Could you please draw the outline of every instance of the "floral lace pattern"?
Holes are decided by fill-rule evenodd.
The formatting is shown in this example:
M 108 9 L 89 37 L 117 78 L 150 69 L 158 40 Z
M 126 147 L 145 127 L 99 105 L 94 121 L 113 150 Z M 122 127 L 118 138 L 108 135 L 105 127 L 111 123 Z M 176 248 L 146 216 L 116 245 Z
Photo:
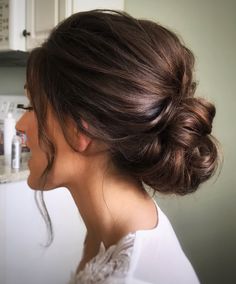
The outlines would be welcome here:
M 87 263 L 84 269 L 77 274 L 72 275 L 70 282 L 67 284 L 102 284 L 100 283 L 106 284 L 110 283 L 115 284 L 121 284 L 125 283 L 125 278 L 128 273 L 131 255 L 132 254 L 135 237 L 135 233 L 131 233 L 121 239 L 116 245 L 111 246 L 106 250 L 103 243 L 101 243 L 100 248 L 98 254 Z

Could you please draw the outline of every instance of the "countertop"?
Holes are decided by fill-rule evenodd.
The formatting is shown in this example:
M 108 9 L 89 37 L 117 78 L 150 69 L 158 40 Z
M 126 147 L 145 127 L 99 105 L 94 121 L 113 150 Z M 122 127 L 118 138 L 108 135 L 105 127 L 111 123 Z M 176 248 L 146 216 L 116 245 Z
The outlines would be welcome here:
M 29 174 L 28 164 L 28 160 L 30 155 L 30 153 L 22 153 L 22 161 L 21 165 L 19 169 L 11 169 L 10 161 L 10 157 L 6 157 L 2 155 L 0 157 L 0 184 L 14 182 L 22 180 L 26 180 Z

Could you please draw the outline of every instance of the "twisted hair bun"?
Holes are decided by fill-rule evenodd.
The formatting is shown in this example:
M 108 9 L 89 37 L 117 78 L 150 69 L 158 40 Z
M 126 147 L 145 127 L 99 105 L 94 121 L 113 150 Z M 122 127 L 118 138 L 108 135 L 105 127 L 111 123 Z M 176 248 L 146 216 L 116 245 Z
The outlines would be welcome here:
M 215 170 L 217 165 L 217 149 L 214 138 L 210 135 L 212 128 L 212 123 L 215 113 L 215 109 L 213 105 L 205 100 L 200 98 L 189 98 L 180 103 L 176 108 L 171 118 L 159 134 L 153 137 L 153 140 L 143 148 L 142 155 L 142 160 L 146 166 L 142 168 L 140 163 L 139 172 L 142 176 L 142 179 L 146 184 L 159 191 L 169 193 L 171 192 L 183 195 L 195 191 L 201 183 L 205 181 L 211 177 Z

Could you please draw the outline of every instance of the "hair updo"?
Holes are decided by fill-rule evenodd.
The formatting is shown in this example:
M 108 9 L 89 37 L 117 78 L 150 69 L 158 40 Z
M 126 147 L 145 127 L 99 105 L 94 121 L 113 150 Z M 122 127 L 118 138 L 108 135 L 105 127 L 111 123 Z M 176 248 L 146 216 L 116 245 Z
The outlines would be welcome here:
M 197 85 L 193 79 L 194 56 L 191 51 L 183 45 L 175 33 L 160 25 L 149 20 L 135 19 L 126 13 L 108 10 L 95 10 L 74 14 L 56 27 L 42 46 L 33 50 L 30 54 L 27 67 L 27 85 L 38 121 L 40 141 L 47 145 L 48 164 L 45 173 L 52 167 L 55 148 L 47 135 L 44 123 L 47 110 L 47 101 L 52 106 L 66 136 L 66 118 L 70 117 L 76 122 L 78 129 L 90 137 L 104 141 L 108 146 L 112 161 L 118 168 L 160 192 L 186 194 L 195 191 L 201 183 L 207 180 L 214 172 L 217 166 L 218 154 L 215 140 L 211 134 L 213 119 L 215 115 L 215 107 L 209 102 L 202 98 L 193 97 Z M 82 118 L 92 127 L 87 130 L 83 127 Z

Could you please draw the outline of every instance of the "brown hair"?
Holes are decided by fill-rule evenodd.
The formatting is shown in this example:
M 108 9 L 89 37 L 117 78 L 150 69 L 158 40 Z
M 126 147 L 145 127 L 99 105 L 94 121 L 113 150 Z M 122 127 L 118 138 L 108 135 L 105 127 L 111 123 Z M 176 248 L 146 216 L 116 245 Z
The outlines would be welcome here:
M 207 180 L 215 171 L 218 159 L 216 142 L 211 133 L 215 109 L 214 105 L 202 98 L 194 97 L 196 83 L 193 78 L 194 57 L 192 53 L 173 32 L 158 24 L 148 20 L 136 19 L 124 12 L 105 10 L 94 10 L 73 15 L 61 23 L 54 29 L 45 43 L 31 52 L 27 63 L 27 85 L 39 125 L 39 137 L 48 156 L 48 166 L 45 170 L 45 174 L 51 169 L 55 150 L 45 128 L 45 119 L 47 112 L 47 102 L 51 105 L 62 127 L 65 137 L 69 140 L 66 130 L 66 120 L 69 116 L 76 122 L 78 129 L 90 137 L 101 140 L 108 146 L 112 161 L 118 168 L 159 192 L 185 194 L 195 191 L 201 183 Z M 84 128 L 81 119 L 85 120 L 91 127 L 89 131 Z

